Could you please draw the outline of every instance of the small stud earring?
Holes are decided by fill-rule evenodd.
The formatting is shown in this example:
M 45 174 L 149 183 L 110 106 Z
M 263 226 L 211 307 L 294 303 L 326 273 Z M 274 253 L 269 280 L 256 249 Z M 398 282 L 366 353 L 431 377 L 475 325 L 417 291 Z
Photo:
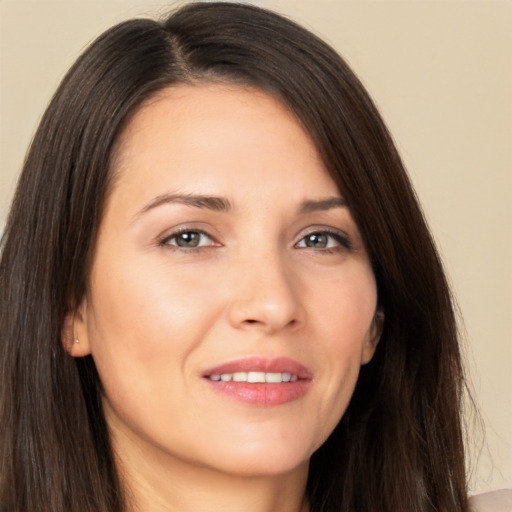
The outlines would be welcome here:
M 80 343 L 79 339 L 78 338 L 74 338 L 73 343 L 77 343 L 76 344 Z

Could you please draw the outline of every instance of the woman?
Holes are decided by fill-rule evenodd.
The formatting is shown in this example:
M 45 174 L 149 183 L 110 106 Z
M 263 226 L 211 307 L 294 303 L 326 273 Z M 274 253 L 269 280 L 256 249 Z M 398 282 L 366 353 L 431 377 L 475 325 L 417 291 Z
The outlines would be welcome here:
M 441 264 L 400 159 L 374 105 L 353 73 L 330 47 L 297 25 L 260 8 L 225 3 L 187 5 L 163 22 L 132 20 L 107 31 L 82 55 L 64 79 L 40 124 L 26 161 L 5 232 L 0 269 L 2 360 L 1 504 L 8 511 L 258 510 L 303 511 L 468 511 L 460 411 L 464 382 L 451 298 Z

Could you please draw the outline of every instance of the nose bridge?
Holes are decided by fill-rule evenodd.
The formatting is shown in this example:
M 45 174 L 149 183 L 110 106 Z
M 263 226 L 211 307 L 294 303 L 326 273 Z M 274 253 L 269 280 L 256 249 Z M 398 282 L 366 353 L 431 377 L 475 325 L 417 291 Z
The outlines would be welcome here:
M 258 328 L 268 332 L 273 332 L 285 327 L 299 324 L 303 319 L 303 312 L 298 290 L 297 283 L 290 260 L 287 256 L 285 249 L 280 249 L 278 245 L 265 244 L 257 247 L 247 247 L 240 256 L 235 274 L 236 283 L 230 309 L 230 319 L 238 327 Z

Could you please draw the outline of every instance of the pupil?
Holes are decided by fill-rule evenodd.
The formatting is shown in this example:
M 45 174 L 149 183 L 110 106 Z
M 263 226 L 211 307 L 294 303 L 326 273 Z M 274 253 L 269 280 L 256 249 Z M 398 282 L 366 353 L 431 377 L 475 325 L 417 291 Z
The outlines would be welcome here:
M 309 247 L 326 247 L 327 245 L 327 236 L 324 234 L 312 234 L 310 235 L 309 235 L 306 241 L 306 245 Z
M 181 233 L 177 239 L 177 245 L 183 247 L 197 247 L 199 242 L 200 235 L 196 232 L 184 232 L 186 233 Z

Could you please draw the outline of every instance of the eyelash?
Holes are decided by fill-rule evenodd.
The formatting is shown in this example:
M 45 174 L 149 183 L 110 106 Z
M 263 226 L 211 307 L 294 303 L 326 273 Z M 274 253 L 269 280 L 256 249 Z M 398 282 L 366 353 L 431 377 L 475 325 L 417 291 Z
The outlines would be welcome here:
M 173 250 L 177 250 L 186 252 L 191 253 L 198 252 L 206 248 L 211 247 L 216 245 L 211 235 L 204 231 L 199 229 L 193 229 L 185 227 L 174 232 L 170 235 L 168 235 L 159 240 L 159 246 L 170 248 Z M 196 247 L 184 247 L 169 243 L 174 239 L 175 239 L 181 235 L 193 233 L 198 234 L 201 237 L 207 237 L 212 243 L 208 245 L 204 245 Z
M 353 248 L 352 243 L 349 237 L 345 234 L 341 232 L 333 230 L 322 228 L 324 229 L 314 229 L 307 233 L 302 237 L 298 243 L 303 242 L 307 237 L 311 237 L 313 235 L 325 235 L 335 240 L 339 245 L 333 247 L 329 247 L 318 249 L 318 252 L 330 254 L 342 251 L 343 250 L 350 250 Z M 296 247 L 299 244 L 295 244 Z
M 206 232 L 199 229 L 184 228 L 165 236 L 158 241 L 159 246 L 190 253 L 199 252 L 203 250 L 217 245 L 213 237 Z M 312 230 L 304 235 L 293 247 L 296 247 L 308 237 L 315 235 L 325 235 L 334 240 L 338 244 L 333 247 L 327 247 L 316 250 L 321 253 L 329 254 L 352 249 L 352 242 L 348 236 L 340 232 L 323 228 L 325 229 L 320 229 Z M 207 237 L 211 242 L 210 244 L 193 247 L 180 246 L 169 243 L 181 235 L 194 233 L 202 237 Z M 314 247 L 305 246 L 299 248 L 314 249 Z

